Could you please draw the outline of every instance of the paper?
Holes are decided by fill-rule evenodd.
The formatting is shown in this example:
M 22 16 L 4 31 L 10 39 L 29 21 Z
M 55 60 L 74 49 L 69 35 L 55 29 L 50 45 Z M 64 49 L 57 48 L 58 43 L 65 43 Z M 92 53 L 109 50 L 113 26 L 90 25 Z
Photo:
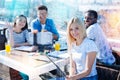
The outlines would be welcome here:
M 35 59 L 35 60 L 40 61 L 46 62 L 50 62 L 50 60 L 45 56 L 41 56 L 43 55 L 40 56 L 36 58 Z M 51 60 L 55 61 L 58 60 L 52 57 L 50 57 Z
M 68 58 L 69 56 L 69 54 L 67 53 L 62 52 L 58 51 L 55 51 L 48 54 L 48 55 L 52 57 L 61 58 Z
M 50 60 L 45 56 L 38 56 L 40 57 L 34 60 L 41 61 L 50 62 Z

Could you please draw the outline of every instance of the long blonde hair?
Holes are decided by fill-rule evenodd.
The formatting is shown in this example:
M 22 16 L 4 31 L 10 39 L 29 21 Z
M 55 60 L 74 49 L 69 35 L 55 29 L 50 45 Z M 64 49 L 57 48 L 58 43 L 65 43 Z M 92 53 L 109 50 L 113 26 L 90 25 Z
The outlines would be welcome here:
M 83 20 L 78 19 L 80 18 L 74 17 L 71 19 L 70 20 L 68 23 L 67 28 L 67 39 L 68 49 L 71 49 L 72 45 L 72 43 L 76 41 L 72 36 L 70 33 L 70 28 L 73 23 L 78 24 L 79 25 L 79 29 L 81 33 L 80 38 L 81 36 L 81 40 L 83 40 L 86 36 L 86 32 L 84 24 L 82 21 Z

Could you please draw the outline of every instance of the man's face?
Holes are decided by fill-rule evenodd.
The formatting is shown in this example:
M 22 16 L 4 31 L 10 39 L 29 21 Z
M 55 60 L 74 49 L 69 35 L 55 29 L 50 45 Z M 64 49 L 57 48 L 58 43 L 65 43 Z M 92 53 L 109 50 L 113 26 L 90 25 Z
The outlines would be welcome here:
M 38 14 L 37 12 L 39 18 L 41 22 L 41 23 L 45 23 L 47 16 L 47 11 L 45 10 L 38 10 Z
M 95 16 L 91 13 L 87 13 L 89 12 L 85 13 L 84 22 L 87 29 L 90 25 L 91 25 L 95 23 L 96 23 L 97 19 L 93 17 Z

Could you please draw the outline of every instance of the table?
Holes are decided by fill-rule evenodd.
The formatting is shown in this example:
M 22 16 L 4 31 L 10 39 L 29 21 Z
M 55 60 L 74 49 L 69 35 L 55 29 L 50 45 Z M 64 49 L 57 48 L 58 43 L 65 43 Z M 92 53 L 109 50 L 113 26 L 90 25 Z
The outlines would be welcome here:
M 11 54 L 7 54 L 4 49 L 3 51 L 2 49 L 2 51 L 0 51 L 0 63 L 4 64 L 5 65 L 12 68 L 24 73 L 28 75 L 30 80 L 40 80 L 40 79 L 39 75 L 50 71 L 56 69 L 56 66 L 52 64 L 54 63 L 42 61 L 36 60 L 37 59 L 44 58 L 42 59 L 47 58 L 46 56 L 42 55 L 29 55 L 32 53 L 24 52 L 20 51 L 12 50 Z M 67 64 L 66 59 L 61 59 L 57 60 L 56 58 L 55 63 L 60 67 L 61 67 Z

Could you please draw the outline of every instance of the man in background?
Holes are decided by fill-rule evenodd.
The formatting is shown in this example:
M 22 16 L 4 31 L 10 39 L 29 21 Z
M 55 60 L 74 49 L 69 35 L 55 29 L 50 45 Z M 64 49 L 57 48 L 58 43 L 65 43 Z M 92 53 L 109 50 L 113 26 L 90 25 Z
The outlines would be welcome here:
M 37 11 L 37 15 L 38 17 L 34 20 L 31 22 L 32 31 L 35 33 L 40 32 L 48 32 L 52 33 L 53 39 L 53 41 L 57 41 L 59 37 L 59 34 L 54 23 L 52 19 L 47 18 L 48 12 L 48 8 L 46 6 L 42 5 L 40 6 L 38 6 Z M 42 45 L 38 44 L 39 47 L 39 51 L 43 51 L 44 48 L 49 46 L 53 46 L 51 45 Z
M 96 11 L 92 10 L 89 10 L 85 12 L 85 20 L 84 20 L 86 28 L 87 36 L 89 38 L 95 42 L 99 50 L 99 52 L 97 56 L 97 60 L 99 63 L 111 65 L 115 63 L 115 59 L 112 53 L 112 50 L 111 50 L 109 45 L 107 41 L 107 39 L 102 29 L 98 23 L 97 22 L 98 15 Z
M 43 31 L 42 30 L 50 32 L 53 34 L 53 38 L 54 40 L 58 40 L 59 36 L 58 32 L 54 23 L 52 19 L 48 19 L 47 17 L 48 13 L 48 8 L 46 6 L 42 5 L 40 6 L 38 6 L 37 11 L 37 15 L 38 17 L 34 20 L 32 21 L 31 26 L 33 30 L 37 30 L 39 32 Z

